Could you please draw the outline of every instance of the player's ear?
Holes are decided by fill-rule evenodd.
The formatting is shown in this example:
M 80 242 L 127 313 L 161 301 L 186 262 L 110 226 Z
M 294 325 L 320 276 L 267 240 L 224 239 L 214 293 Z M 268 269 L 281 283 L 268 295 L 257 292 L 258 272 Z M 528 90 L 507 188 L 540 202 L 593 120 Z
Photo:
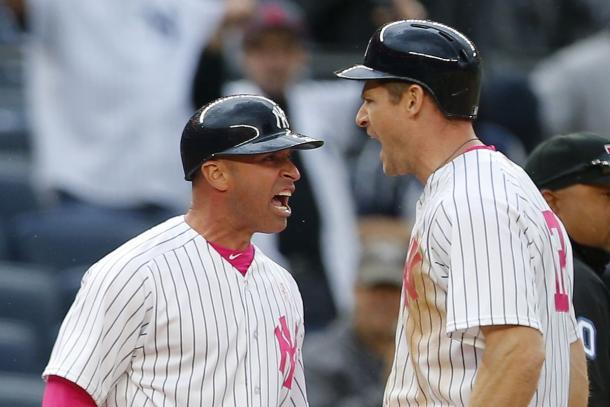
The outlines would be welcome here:
M 402 97 L 401 102 L 406 111 L 409 116 L 414 116 L 418 114 L 422 109 L 424 103 L 425 93 L 424 89 L 420 85 L 416 84 L 410 84 L 404 92 Z
M 551 210 L 557 214 L 558 214 L 559 210 L 559 197 L 554 191 L 546 189 L 543 189 L 541 192 L 542 195 L 551 209 L 553 209 Z
M 210 160 L 203 163 L 200 169 L 201 174 L 208 184 L 214 188 L 220 191 L 226 191 L 228 188 L 228 170 L 225 162 L 221 160 Z

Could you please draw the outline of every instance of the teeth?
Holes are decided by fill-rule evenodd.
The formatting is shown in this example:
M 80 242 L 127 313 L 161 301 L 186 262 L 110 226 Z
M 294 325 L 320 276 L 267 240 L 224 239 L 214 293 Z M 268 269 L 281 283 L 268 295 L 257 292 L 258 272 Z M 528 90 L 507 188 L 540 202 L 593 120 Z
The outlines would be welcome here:
M 288 197 L 292 196 L 292 193 L 289 191 L 283 191 L 279 193 L 278 194 L 278 195 L 283 196 L 288 196 Z

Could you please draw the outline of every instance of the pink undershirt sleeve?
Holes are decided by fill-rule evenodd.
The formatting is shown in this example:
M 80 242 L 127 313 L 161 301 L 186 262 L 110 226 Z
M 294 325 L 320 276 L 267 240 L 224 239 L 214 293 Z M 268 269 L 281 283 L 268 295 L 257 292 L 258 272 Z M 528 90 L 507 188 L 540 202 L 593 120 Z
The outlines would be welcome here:
M 74 383 L 64 378 L 58 376 L 50 375 L 47 379 L 43 398 L 42 407 L 60 407 L 64 406 L 77 407 L 96 407 L 96 404 L 92 397 L 83 389 Z

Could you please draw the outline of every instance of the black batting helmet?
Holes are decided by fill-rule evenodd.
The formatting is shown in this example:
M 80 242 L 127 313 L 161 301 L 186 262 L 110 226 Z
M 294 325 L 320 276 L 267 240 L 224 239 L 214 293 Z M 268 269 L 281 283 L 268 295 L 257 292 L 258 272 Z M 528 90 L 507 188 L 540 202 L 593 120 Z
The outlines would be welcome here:
M 398 80 L 416 83 L 428 90 L 435 99 L 442 112 L 448 117 L 475 119 L 478 111 L 481 74 L 480 56 L 474 44 L 464 35 L 451 27 L 431 21 L 417 20 L 404 20 L 386 24 L 377 30 L 371 38 L 364 54 L 364 63 L 336 72 L 339 78 L 358 80 Z
M 183 131 L 180 146 L 181 157 L 186 181 L 191 181 L 196 173 L 204 162 L 215 157 L 230 155 L 248 155 L 279 151 L 286 149 L 313 149 L 321 146 L 324 142 L 291 131 L 285 113 L 275 102 L 262 96 L 254 95 L 235 95 L 218 99 L 202 107 L 190 118 Z

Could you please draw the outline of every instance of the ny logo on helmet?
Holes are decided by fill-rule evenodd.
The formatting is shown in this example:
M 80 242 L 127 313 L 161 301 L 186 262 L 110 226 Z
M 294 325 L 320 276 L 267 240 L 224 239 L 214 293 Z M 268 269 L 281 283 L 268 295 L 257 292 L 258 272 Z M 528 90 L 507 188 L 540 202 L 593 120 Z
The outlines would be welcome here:
M 275 105 L 272 110 L 272 112 L 276 118 L 276 123 L 279 128 L 283 128 L 285 129 L 289 128 L 289 125 L 288 120 L 284 112 L 279 106 Z

